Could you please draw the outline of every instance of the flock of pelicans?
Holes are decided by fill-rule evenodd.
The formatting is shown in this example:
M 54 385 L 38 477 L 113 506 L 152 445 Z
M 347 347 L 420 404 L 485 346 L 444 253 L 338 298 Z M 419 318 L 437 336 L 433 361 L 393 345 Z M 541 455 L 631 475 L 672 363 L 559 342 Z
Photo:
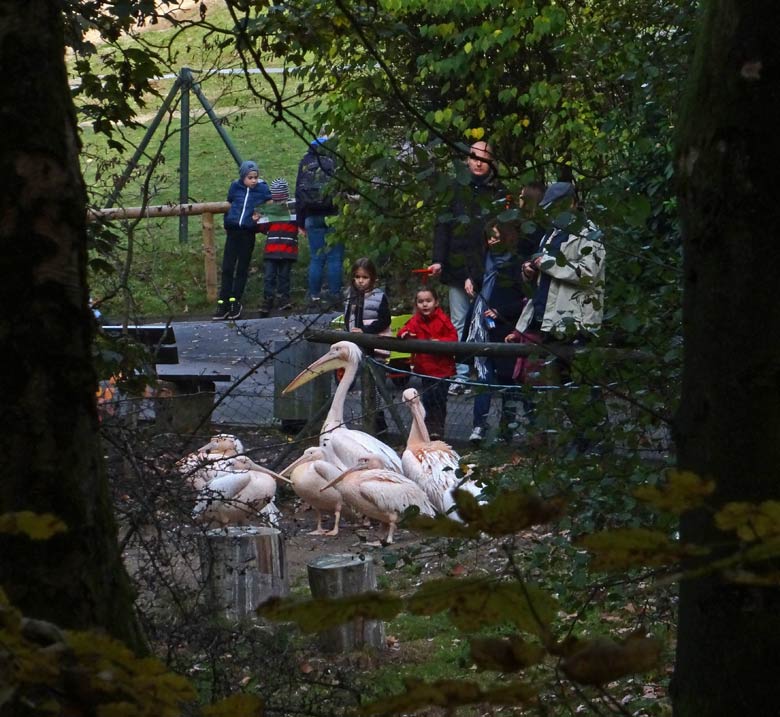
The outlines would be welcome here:
M 372 435 L 348 428 L 344 423 L 344 403 L 362 359 L 362 351 L 352 342 L 342 341 L 332 345 L 330 351 L 307 367 L 284 389 L 284 393 L 292 391 L 326 371 L 344 368 L 344 373 L 320 433 L 318 446 L 307 448 L 299 458 L 278 473 L 259 465 L 246 456 L 240 440 L 228 434 L 217 434 L 209 443 L 178 461 L 177 467 L 198 494 L 193 514 L 195 519 L 206 524 L 224 526 L 245 524 L 259 513 L 274 525 L 279 512 L 274 503 L 277 483 L 288 482 L 296 494 L 316 511 L 317 525 L 312 534 L 334 536 L 338 534 L 342 509 L 346 506 L 356 513 L 377 521 L 386 528 L 381 542 L 392 543 L 396 523 L 407 508 L 417 506 L 422 515 L 446 514 L 457 520 L 452 492 L 456 487 L 478 495 L 482 492 L 478 484 L 458 476 L 460 458 L 451 446 L 441 441 L 431 441 L 425 422 L 425 411 L 416 388 L 405 389 L 403 400 L 410 410 L 412 422 L 405 449 L 401 455 Z M 334 514 L 334 528 L 326 531 L 322 526 L 324 512 Z

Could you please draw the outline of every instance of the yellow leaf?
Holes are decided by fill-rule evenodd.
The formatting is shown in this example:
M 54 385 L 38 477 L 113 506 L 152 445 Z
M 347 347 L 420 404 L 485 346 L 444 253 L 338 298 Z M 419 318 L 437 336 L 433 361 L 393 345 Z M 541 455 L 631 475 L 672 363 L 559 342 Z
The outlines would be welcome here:
M 303 601 L 287 598 L 272 598 L 261 604 L 257 609 L 258 615 L 276 621 L 293 621 L 305 632 L 312 633 L 343 624 L 357 618 L 386 620 L 395 617 L 401 610 L 403 606 L 401 599 L 391 593 L 375 592 L 368 592 L 363 594 L 336 599 L 327 599 L 323 598 Z
M 470 54 L 473 48 L 473 46 L 471 42 L 467 42 L 464 46 L 464 51 L 466 54 Z
M 759 540 L 766 540 L 780 536 L 780 501 L 765 501 L 759 504 L 740 502 L 727 503 L 722 509 L 715 514 L 715 524 L 721 530 L 728 530 L 735 531 L 741 540 L 748 542 Z
M 478 578 L 460 579 L 454 578 L 427 581 L 419 590 L 406 601 L 407 609 L 414 614 L 429 615 L 447 611 L 455 624 L 463 630 L 476 630 L 485 626 L 505 623 L 514 625 L 520 630 L 547 637 L 547 627 L 555 616 L 558 606 L 554 598 L 536 586 Z
M 470 134 L 473 139 L 478 140 L 482 139 L 485 133 L 485 128 L 479 127 L 477 128 L 473 128 L 470 130 Z
M 470 643 L 470 650 L 472 659 L 479 669 L 506 672 L 517 671 L 541 662 L 545 655 L 545 651 L 541 646 L 529 644 L 516 635 L 508 639 L 498 638 L 471 638 Z
M 442 680 L 430 683 L 413 678 L 408 678 L 405 682 L 406 691 L 402 694 L 384 698 L 379 701 L 364 706 L 360 711 L 363 715 L 384 715 L 417 712 L 426 707 L 433 706 L 454 712 L 456 707 L 485 702 L 492 704 L 517 705 L 532 700 L 537 693 L 529 687 L 518 682 L 498 689 L 483 691 L 477 683 L 461 680 Z
M 465 491 L 456 491 L 454 496 L 459 514 L 468 525 L 494 537 L 517 533 L 535 525 L 551 522 L 564 514 L 565 502 L 559 498 L 545 500 L 522 491 L 504 491 L 488 504 L 479 505 L 473 495 Z
M 51 513 L 38 514 L 31 511 L 20 511 L 0 515 L 0 533 L 23 534 L 34 540 L 45 540 L 50 538 L 55 534 L 67 531 L 67 525 Z
M 263 713 L 263 701 L 259 696 L 250 694 L 235 694 L 215 704 L 202 708 L 201 713 L 204 717 L 262 717 Z
M 525 117 L 521 120 L 521 124 L 522 126 L 528 128 L 526 127 L 530 126 L 530 119 L 526 117 Z
M 575 541 L 575 545 L 589 551 L 593 555 L 591 567 L 596 570 L 610 571 L 630 568 L 666 565 L 677 562 L 686 556 L 707 554 L 707 549 L 686 545 L 672 540 L 661 531 L 653 531 L 641 528 L 626 528 L 587 535 Z
M 693 472 L 685 471 L 669 470 L 666 475 L 666 484 L 659 487 L 651 486 L 642 486 L 635 491 L 635 496 L 660 510 L 668 511 L 677 514 L 696 508 L 703 504 L 707 496 L 711 495 L 715 488 L 714 482 L 704 480 Z
M 561 661 L 561 667 L 564 673 L 575 682 L 588 685 L 602 685 L 626 675 L 647 671 L 657 666 L 660 659 L 662 646 L 659 640 L 639 634 L 633 634 L 620 643 L 605 637 L 598 637 L 591 640 L 576 643 L 571 653 Z

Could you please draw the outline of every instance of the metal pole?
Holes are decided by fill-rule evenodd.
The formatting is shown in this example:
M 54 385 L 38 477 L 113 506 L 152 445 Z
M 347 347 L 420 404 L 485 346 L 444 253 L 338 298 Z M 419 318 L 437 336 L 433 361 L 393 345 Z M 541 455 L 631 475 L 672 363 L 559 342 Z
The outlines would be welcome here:
M 173 99 L 182 85 L 178 76 L 172 87 L 154 118 L 148 127 L 141 141 L 123 173 L 117 181 L 109 197 L 105 206 L 109 208 L 113 207 L 115 202 L 136 166 L 163 117 L 170 107 Z
M 209 118 L 219 134 L 227 148 L 233 157 L 237 165 L 240 166 L 242 162 L 241 156 L 215 113 L 211 104 L 202 92 L 198 83 L 193 83 L 192 88 L 193 91 L 201 103 Z
M 181 121 L 180 148 L 180 179 L 179 204 L 186 204 L 189 198 L 188 185 L 189 157 L 190 102 L 190 91 L 193 79 L 189 68 L 183 67 L 180 72 L 179 76 L 181 84 L 181 101 L 180 105 Z M 180 243 L 188 243 L 188 215 L 180 215 L 179 222 L 179 237 Z

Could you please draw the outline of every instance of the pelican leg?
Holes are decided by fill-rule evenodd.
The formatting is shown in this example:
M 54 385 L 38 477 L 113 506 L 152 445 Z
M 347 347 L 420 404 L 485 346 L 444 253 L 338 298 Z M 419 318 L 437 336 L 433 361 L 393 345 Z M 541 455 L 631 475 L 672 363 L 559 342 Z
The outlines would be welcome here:
M 325 535 L 334 536 L 338 535 L 341 510 L 340 508 L 336 508 L 334 515 L 334 528 L 330 531 L 326 532 Z
M 386 536 L 382 541 L 383 543 L 388 545 L 393 543 L 393 535 L 395 527 L 395 521 L 393 518 L 388 524 Z
M 322 514 L 320 510 L 316 508 L 314 508 L 316 514 L 317 520 L 317 525 L 315 530 L 308 533 L 311 535 L 321 535 L 325 534 L 325 530 L 323 529 L 321 524 L 322 520 Z

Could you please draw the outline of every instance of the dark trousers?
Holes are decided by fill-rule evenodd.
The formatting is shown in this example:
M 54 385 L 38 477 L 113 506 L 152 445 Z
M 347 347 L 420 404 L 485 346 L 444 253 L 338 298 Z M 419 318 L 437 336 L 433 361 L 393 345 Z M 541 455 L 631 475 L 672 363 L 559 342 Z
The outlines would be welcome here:
M 251 259 L 256 240 L 255 234 L 247 230 L 238 230 L 228 229 L 222 263 L 221 287 L 219 297 L 222 301 L 227 301 L 232 298 L 238 300 L 242 298 L 246 286 Z
M 421 400 L 426 412 L 426 424 L 431 435 L 444 436 L 445 432 L 447 408 L 448 383 L 441 379 L 430 377 L 422 377 Z
M 274 259 L 264 258 L 264 298 L 268 301 L 272 301 L 277 293 L 284 299 L 289 299 L 291 290 L 290 281 L 291 269 L 294 261 L 283 259 Z

